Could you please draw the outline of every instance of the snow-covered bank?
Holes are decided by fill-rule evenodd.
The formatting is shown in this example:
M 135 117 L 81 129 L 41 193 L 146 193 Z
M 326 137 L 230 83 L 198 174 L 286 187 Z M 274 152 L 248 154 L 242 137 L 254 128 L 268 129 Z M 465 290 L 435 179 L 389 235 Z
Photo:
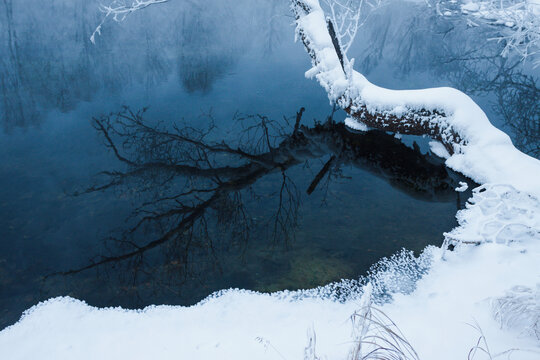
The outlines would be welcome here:
M 396 295 L 393 303 L 382 308 L 400 327 L 422 359 L 467 359 L 468 352 L 482 335 L 475 325 L 483 332 L 492 356 L 513 349 L 520 349 L 512 354 L 511 359 L 538 359 L 540 352 L 538 333 L 532 335 L 527 331 L 530 324 L 522 323 L 510 328 L 502 325 L 496 320 L 492 303 L 517 286 L 525 286 L 535 291 L 536 305 L 533 315 L 538 322 L 538 301 L 539 291 L 537 287 L 539 282 L 538 259 L 540 255 L 539 241 L 509 246 L 497 244 L 487 244 L 477 247 L 465 247 L 446 255 L 446 261 L 437 261 L 427 276 L 420 281 L 414 295 Z M 479 359 L 489 358 L 484 354 L 478 354 Z
M 330 301 L 316 300 L 295 301 L 280 300 L 275 296 L 239 291 L 229 291 L 219 297 L 189 308 L 165 306 L 151 307 L 141 311 L 128 311 L 120 309 L 96 309 L 70 298 L 58 298 L 34 307 L 20 323 L 2 332 L 0 343 L 0 355 L 2 359 L 137 359 L 155 358 L 160 359 L 241 359 L 280 358 L 279 352 L 289 359 L 301 358 L 308 327 L 315 326 L 320 332 L 320 336 L 338 342 L 345 340 L 350 330 L 346 323 L 347 317 L 354 309 L 354 304 L 344 305 Z M 332 351 L 343 354 L 348 346 L 342 345 Z
M 293 300 L 293 296 L 281 294 L 268 295 L 238 290 L 232 290 L 192 307 L 154 306 L 143 310 L 97 309 L 70 298 L 57 298 L 40 304 L 29 310 L 20 322 L 0 332 L 0 358 L 5 359 L 145 359 L 149 358 L 168 359 L 303 359 L 309 329 L 315 330 L 317 354 L 332 359 L 346 359 L 351 346 L 351 315 L 359 306 L 358 300 L 351 300 L 343 303 L 310 297 Z M 539 272 L 537 262 L 540 255 L 540 244 L 536 241 L 511 245 L 487 244 L 477 247 L 464 247 L 447 254 L 442 261 L 440 249 L 429 249 L 434 259 L 431 270 L 418 282 L 416 291 L 412 295 L 394 294 L 394 301 L 380 308 L 395 321 L 422 359 L 467 359 L 467 354 L 481 336 L 480 332 L 469 325 L 479 325 L 493 355 L 516 348 L 510 359 L 538 359 L 540 349 L 538 339 L 526 331 L 528 324 L 517 323 L 510 327 L 500 325 L 492 309 L 493 300 L 503 296 L 517 285 L 529 287 L 538 298 Z M 532 316 L 539 316 L 537 304 Z
M 483 242 L 480 246 L 460 244 L 452 252 L 429 246 L 420 257 L 415 259 L 407 252 L 381 262 L 369 278 L 374 289 L 373 302 L 397 324 L 421 359 L 467 359 L 470 350 L 479 344 L 483 348 L 488 348 L 492 356 L 503 353 L 513 359 L 537 359 L 540 354 L 540 285 L 540 201 L 507 185 L 485 185 L 475 192 L 468 208 L 459 213 L 460 226 L 449 235 L 451 239 Z M 0 332 L 0 359 L 116 359 L 120 358 L 141 359 L 152 357 L 163 359 L 303 359 L 310 331 L 316 334 L 316 354 L 322 358 L 346 359 L 354 342 L 351 315 L 362 305 L 362 290 L 355 281 L 313 290 L 264 294 L 240 290 L 229 290 L 214 295 L 192 307 L 170 306 L 153 306 L 142 310 L 100 309 L 68 297 L 52 299 L 29 309 L 18 323 Z M 488 359 L 480 351 L 474 359 Z M 389 293 L 394 298 L 388 303 Z

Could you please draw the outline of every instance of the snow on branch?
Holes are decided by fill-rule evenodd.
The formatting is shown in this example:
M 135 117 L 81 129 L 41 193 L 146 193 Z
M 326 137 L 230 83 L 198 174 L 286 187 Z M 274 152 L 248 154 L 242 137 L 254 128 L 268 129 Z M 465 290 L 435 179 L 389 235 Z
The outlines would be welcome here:
M 363 25 L 371 13 L 372 10 L 378 8 L 381 4 L 382 0 L 322 0 L 328 10 L 328 18 L 332 22 L 343 53 L 347 53 L 348 50 L 353 43 L 359 28 Z
M 141 10 L 151 5 L 167 2 L 169 0 L 134 0 L 130 3 L 128 3 L 124 0 L 115 0 L 109 5 L 105 5 L 101 4 L 99 8 L 101 12 L 105 14 L 104 18 L 102 20 L 91 35 L 90 40 L 95 45 L 95 35 L 101 35 L 101 30 L 102 26 L 106 21 L 107 19 L 112 18 L 114 21 L 119 22 L 123 21 L 131 14 L 136 11 Z
M 504 23 L 510 29 L 506 33 L 493 39 L 506 44 L 500 55 L 506 57 L 513 52 L 519 55 L 523 60 L 532 59 L 535 66 L 540 65 L 540 4 L 529 4 L 526 2 L 521 2 L 505 7 L 501 2 L 501 7 L 497 8 L 491 3 L 491 13 L 496 16 L 496 21 Z
M 306 72 L 306 77 L 315 78 L 326 91 L 331 103 L 336 103 L 350 115 L 351 119 L 377 129 L 403 134 L 429 136 L 435 140 L 431 145 L 434 153 L 446 158 L 446 165 L 480 183 L 510 183 L 520 190 L 535 194 L 540 194 L 536 179 L 540 178 L 540 161 L 522 153 L 514 147 L 509 136 L 492 125 L 484 112 L 469 96 L 458 90 L 451 88 L 436 88 L 416 90 L 394 90 L 382 88 L 371 83 L 361 74 L 353 70 L 353 61 L 346 60 L 342 66 L 339 47 L 335 46 L 337 40 L 327 23 L 327 17 L 318 0 L 291 0 L 291 7 L 296 19 L 296 36 L 301 40 L 312 60 L 312 68 Z M 513 174 L 522 173 L 526 168 L 531 176 L 516 178 Z
M 513 242 L 521 242 L 533 240 L 540 240 L 540 203 L 537 198 L 529 194 L 516 190 L 513 186 L 506 184 L 485 184 L 473 190 L 473 195 L 466 205 L 466 208 L 459 211 L 456 216 L 460 226 L 444 234 L 446 243 L 454 245 L 490 243 L 509 244 Z
M 496 26 L 500 28 L 499 34 L 489 39 L 503 43 L 504 47 L 500 55 L 506 57 L 512 54 L 517 54 L 524 61 L 530 58 L 535 66 L 540 65 L 540 0 L 463 0 L 457 3 L 453 1 L 436 0 L 434 5 L 439 16 L 448 16 L 457 15 L 466 17 L 470 26 L 478 26 L 482 24 L 490 26 Z

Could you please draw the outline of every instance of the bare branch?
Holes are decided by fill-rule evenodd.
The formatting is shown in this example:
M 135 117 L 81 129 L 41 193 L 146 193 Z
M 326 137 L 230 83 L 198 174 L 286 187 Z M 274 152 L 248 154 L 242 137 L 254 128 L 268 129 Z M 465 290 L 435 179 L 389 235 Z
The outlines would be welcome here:
M 99 10 L 106 15 L 105 16 L 100 23 L 96 28 L 90 37 L 90 41 L 95 45 L 95 39 L 96 35 L 101 35 L 101 30 L 103 25 L 107 19 L 112 18 L 115 22 L 119 22 L 123 21 L 130 15 L 136 11 L 141 10 L 151 5 L 167 2 L 169 0 L 134 0 L 130 3 L 125 2 L 128 0 L 115 0 L 109 5 L 100 5 Z

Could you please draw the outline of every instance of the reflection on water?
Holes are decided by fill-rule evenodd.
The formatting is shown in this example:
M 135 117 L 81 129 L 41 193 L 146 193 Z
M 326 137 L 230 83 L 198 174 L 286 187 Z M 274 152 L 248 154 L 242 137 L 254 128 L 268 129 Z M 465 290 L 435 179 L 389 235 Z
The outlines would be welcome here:
M 39 122 L 40 112 L 55 109 L 65 112 L 73 109 L 80 101 L 90 101 L 100 89 L 116 94 L 134 82 L 150 86 L 162 83 L 177 70 L 179 79 L 188 92 L 198 91 L 207 92 L 216 80 L 232 69 L 240 53 L 252 42 L 262 43 L 269 50 L 282 36 L 277 33 L 290 31 L 284 14 L 288 13 L 286 1 L 243 0 L 232 3 L 218 0 L 190 2 L 181 1 L 164 4 L 155 11 L 149 8 L 146 13 L 133 15 L 125 24 L 107 23 L 103 36 L 98 38 L 97 46 L 92 45 L 88 37 L 101 15 L 98 10 L 99 2 L 54 0 L 35 6 L 32 0 L 13 1 L 3 0 L 0 4 L 0 74 L 2 95 L 0 99 L 1 121 L 5 129 L 28 126 Z M 267 28 L 260 28 L 258 24 L 269 15 L 272 19 Z
M 236 53 L 242 50 L 245 40 L 236 38 L 232 43 L 229 35 L 238 33 L 238 28 L 234 22 L 227 22 L 216 28 L 216 13 L 231 18 L 234 12 L 230 7 L 220 3 L 220 7 L 211 11 L 207 8 L 199 7 L 189 14 L 184 14 L 179 25 L 180 33 L 179 61 L 178 62 L 180 79 L 187 92 L 201 91 L 208 92 L 215 81 L 226 73 L 233 66 Z
M 362 220 L 335 206 L 334 183 L 356 181 L 362 170 L 376 175 L 406 194 L 422 201 L 446 202 L 454 206 L 457 196 L 454 189 L 462 177 L 445 169 L 441 161 L 428 154 L 422 154 L 417 147 L 409 148 L 392 136 L 382 132 L 352 133 L 330 116 L 324 123 L 307 126 L 302 124 L 303 108 L 293 118 L 276 121 L 261 115 L 236 117 L 242 128 L 234 142 L 218 140 L 213 118 L 204 126 L 152 123 L 144 119 L 145 110 L 134 112 L 126 108 L 117 114 L 94 119 L 94 126 L 119 162 L 119 168 L 102 172 L 96 183 L 77 195 L 101 192 L 119 197 L 137 193 L 137 199 L 125 228 L 106 240 L 107 253 L 96 256 L 86 265 L 48 277 L 46 287 L 55 287 L 59 281 L 77 282 L 76 276 L 94 270 L 101 281 L 114 285 L 117 298 L 138 299 L 145 305 L 155 298 L 175 294 L 177 302 L 189 303 L 225 286 L 237 286 L 260 290 L 276 290 L 314 287 L 365 272 L 367 268 L 347 259 L 343 254 L 331 252 L 323 256 L 312 232 L 302 220 L 302 203 L 309 200 L 308 212 L 315 211 L 312 198 L 333 213 L 326 218 L 325 241 L 343 241 L 329 236 L 336 222 L 364 221 L 385 234 L 384 227 L 400 222 L 400 211 L 394 211 L 396 218 L 391 224 L 381 223 L 376 213 Z M 364 263 L 371 264 L 383 254 L 398 250 L 395 244 L 382 242 L 369 245 L 370 254 L 363 254 Z M 369 208 L 374 205 L 353 202 L 353 208 Z M 419 251 L 425 242 L 408 244 Z M 336 244 L 340 251 L 346 251 L 345 244 Z M 127 299 L 129 305 L 138 304 Z
M 351 134 L 339 122 L 342 112 L 334 113 L 335 122 L 316 123 L 332 113 L 325 94 L 315 82 L 303 78 L 310 62 L 300 44 L 294 44 L 288 0 L 171 1 L 135 14 L 122 23 L 107 23 L 95 46 L 87 39 L 101 18 L 97 3 L 80 0 L 50 0 L 37 5 L 34 0 L 0 0 L 0 151 L 4 156 L 0 166 L 0 328 L 15 321 L 22 310 L 50 296 L 73 295 L 96 305 L 140 306 L 152 303 L 190 304 L 221 288 L 240 287 L 264 291 L 315 286 L 343 278 L 356 278 L 380 258 L 404 247 L 418 251 L 428 244 L 440 244 L 442 231 L 453 228 L 457 197 L 452 189 L 458 176 L 443 169 L 440 163 L 384 133 Z M 500 43 L 484 41 L 491 29 L 469 28 L 457 21 L 434 16 L 420 4 L 397 3 L 379 10 L 368 20 L 350 54 L 373 82 L 393 89 L 453 85 L 474 96 L 497 126 L 509 128 L 517 146 L 538 157 L 538 71 L 512 60 L 498 57 Z M 139 115 L 124 111 L 123 125 L 115 115 L 101 117 L 125 105 L 135 109 L 150 106 L 141 123 L 133 122 Z M 295 132 L 296 117 L 282 119 L 304 105 L 306 109 Z M 93 263 L 106 262 L 70 275 L 43 276 L 88 266 Z M 124 161 L 103 147 L 115 144 Z M 94 188 L 82 194 L 94 178 Z M 242 116 L 238 113 L 266 115 Z

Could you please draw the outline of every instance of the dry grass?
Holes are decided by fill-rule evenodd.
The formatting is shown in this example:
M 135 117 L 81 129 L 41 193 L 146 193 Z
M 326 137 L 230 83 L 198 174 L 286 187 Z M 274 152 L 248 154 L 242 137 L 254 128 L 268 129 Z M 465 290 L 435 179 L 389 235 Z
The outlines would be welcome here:
M 534 289 L 522 286 L 516 286 L 509 291 L 503 296 L 492 300 L 492 309 L 493 315 L 503 329 L 511 329 L 519 331 L 521 335 L 531 337 L 540 340 L 540 306 L 539 302 L 540 296 L 540 285 Z
M 349 354 L 349 360 L 419 360 L 418 355 L 412 346 L 397 326 L 385 313 L 369 304 L 352 315 L 353 325 L 353 332 L 355 336 L 355 343 Z
M 511 359 L 511 355 L 515 353 L 532 353 L 540 355 L 539 351 L 532 349 L 527 349 L 513 348 L 494 354 L 491 351 L 488 344 L 487 339 L 478 323 L 473 324 L 467 324 L 474 328 L 480 335 L 475 345 L 469 351 L 467 359 L 470 360 L 479 360 L 476 355 L 483 355 L 481 359 L 494 360 L 503 357 L 506 359 Z
M 394 322 L 383 312 L 372 305 L 372 293 L 373 289 L 370 284 L 364 288 L 365 292 L 360 301 L 362 305 L 351 317 L 353 332 L 353 344 L 349 352 L 348 360 L 419 360 L 417 353 Z M 314 330 L 310 330 L 308 333 L 309 342 L 304 351 L 304 360 L 322 360 L 316 353 L 316 335 Z

